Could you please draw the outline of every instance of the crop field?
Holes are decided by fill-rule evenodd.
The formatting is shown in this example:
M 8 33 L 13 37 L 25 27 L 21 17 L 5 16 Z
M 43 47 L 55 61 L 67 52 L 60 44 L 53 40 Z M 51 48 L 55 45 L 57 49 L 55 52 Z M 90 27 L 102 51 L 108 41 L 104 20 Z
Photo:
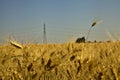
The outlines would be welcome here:
M 23 48 L 21 49 L 18 48 L 12 45 L 0 45 L 0 80 L 120 80 L 120 42 L 98 42 L 94 43 L 74 43 L 54 44 L 22 44 Z

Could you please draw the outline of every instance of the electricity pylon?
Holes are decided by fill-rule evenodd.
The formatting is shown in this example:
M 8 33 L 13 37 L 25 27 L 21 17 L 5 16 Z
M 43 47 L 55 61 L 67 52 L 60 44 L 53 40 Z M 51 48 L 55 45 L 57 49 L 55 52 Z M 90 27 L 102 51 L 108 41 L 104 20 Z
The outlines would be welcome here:
M 47 40 L 46 31 L 46 26 L 44 22 L 43 29 L 43 43 L 46 44 L 47 44 Z

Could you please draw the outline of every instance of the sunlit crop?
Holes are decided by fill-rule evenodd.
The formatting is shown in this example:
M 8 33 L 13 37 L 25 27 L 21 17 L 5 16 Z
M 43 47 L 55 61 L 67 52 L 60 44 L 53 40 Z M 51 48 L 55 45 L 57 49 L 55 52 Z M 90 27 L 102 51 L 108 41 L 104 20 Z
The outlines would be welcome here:
M 16 48 L 15 46 L 11 45 L 1 45 L 0 48 L 0 80 L 100 80 L 119 80 L 120 78 L 120 42 L 104 42 L 98 43 L 100 42 L 96 43 L 74 43 L 54 44 L 24 44 L 22 45 L 22 49 L 20 48 Z

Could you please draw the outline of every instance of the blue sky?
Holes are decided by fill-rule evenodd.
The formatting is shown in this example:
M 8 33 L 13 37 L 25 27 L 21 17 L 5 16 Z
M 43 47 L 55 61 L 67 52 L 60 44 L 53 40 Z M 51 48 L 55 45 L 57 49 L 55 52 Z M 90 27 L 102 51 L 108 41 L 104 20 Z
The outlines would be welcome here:
M 109 36 L 107 35 L 107 31 L 109 31 L 113 37 L 120 38 L 120 0 L 0 0 L 0 42 L 4 42 L 8 37 L 10 35 L 14 36 L 18 41 L 20 41 L 37 42 L 42 43 L 43 35 L 43 23 L 47 24 L 46 25 L 46 28 L 48 43 L 58 43 L 70 41 L 73 41 L 78 37 L 86 36 L 89 28 L 90 28 L 91 25 L 95 18 L 98 19 L 102 20 L 103 22 L 92 29 L 91 34 L 90 32 L 89 40 L 95 40 L 102 41 L 109 40 Z

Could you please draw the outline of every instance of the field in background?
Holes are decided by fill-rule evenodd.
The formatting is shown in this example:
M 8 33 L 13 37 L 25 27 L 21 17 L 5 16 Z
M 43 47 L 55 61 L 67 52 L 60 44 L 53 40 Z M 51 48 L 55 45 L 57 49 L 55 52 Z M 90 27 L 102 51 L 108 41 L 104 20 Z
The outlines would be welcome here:
M 103 42 L 101 43 L 83 43 L 77 44 L 73 43 L 57 44 L 23 44 L 23 49 L 19 49 L 11 45 L 1 45 L 0 48 L 0 80 L 102 80 L 120 80 L 120 42 Z

